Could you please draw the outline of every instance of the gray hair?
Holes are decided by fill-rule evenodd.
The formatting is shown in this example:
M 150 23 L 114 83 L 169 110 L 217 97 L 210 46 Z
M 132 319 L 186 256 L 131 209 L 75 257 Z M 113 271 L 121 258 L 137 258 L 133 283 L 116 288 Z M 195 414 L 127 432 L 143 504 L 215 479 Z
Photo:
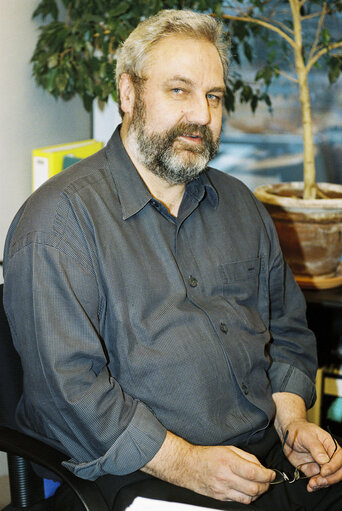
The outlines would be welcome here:
M 161 10 L 159 13 L 143 21 L 134 29 L 118 51 L 116 69 L 116 83 L 118 96 L 119 108 L 122 116 L 120 105 L 119 81 L 122 74 L 127 73 L 134 80 L 144 79 L 143 70 L 146 66 L 146 61 L 150 53 L 159 40 L 168 36 L 178 34 L 200 39 L 204 39 L 214 44 L 217 49 L 223 67 L 225 83 L 227 79 L 229 55 L 229 40 L 223 30 L 222 22 L 209 15 L 196 13 L 188 10 Z

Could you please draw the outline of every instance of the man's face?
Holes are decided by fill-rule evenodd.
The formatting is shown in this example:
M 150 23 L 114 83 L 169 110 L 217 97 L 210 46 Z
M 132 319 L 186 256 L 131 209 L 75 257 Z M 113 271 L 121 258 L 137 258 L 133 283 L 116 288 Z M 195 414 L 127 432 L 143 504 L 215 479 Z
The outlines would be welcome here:
M 149 57 L 146 72 L 147 77 L 142 86 L 136 87 L 134 106 L 130 122 L 129 133 L 134 137 L 137 150 L 137 157 L 147 169 L 172 184 L 186 183 L 196 178 L 205 168 L 209 160 L 214 157 L 218 149 L 222 118 L 222 100 L 224 91 L 223 69 L 216 47 L 208 41 L 178 36 L 170 36 L 159 42 Z

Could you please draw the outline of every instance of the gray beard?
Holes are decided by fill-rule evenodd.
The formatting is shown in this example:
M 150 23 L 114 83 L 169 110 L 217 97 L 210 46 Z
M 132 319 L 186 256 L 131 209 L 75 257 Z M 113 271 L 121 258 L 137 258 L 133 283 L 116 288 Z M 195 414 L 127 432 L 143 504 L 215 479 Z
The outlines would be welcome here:
M 147 134 L 145 128 L 145 107 L 141 99 L 138 98 L 134 107 L 133 118 L 129 130 L 134 136 L 140 162 L 151 172 L 171 184 L 185 184 L 190 182 L 197 178 L 205 170 L 208 163 L 217 153 L 219 146 L 219 140 L 214 141 L 211 130 L 206 126 L 194 124 L 181 123 L 166 131 L 156 134 Z M 175 148 L 175 142 L 178 137 L 184 135 L 190 135 L 195 134 L 202 136 L 202 144 L 196 147 L 177 139 Z

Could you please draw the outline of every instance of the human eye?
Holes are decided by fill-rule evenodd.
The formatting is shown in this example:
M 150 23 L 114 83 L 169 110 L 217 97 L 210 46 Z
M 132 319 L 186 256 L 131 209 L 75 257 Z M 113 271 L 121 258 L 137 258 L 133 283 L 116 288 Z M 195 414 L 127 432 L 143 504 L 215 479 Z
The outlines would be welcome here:
M 220 104 L 222 100 L 222 96 L 216 94 L 210 93 L 208 93 L 207 96 L 208 101 L 216 105 L 218 105 Z
M 176 95 L 181 95 L 185 93 L 184 89 L 178 87 L 174 87 L 173 89 L 172 87 L 172 92 Z

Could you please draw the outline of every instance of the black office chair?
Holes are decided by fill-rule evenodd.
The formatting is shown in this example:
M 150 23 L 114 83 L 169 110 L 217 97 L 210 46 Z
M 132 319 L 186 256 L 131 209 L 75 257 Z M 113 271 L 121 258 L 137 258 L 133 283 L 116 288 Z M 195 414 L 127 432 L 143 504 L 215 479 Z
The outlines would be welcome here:
M 69 486 L 77 496 L 87 511 L 109 511 L 106 503 L 98 488 L 93 482 L 84 480 L 75 476 L 61 465 L 61 462 L 67 459 L 66 455 L 44 443 L 28 436 L 16 430 L 15 419 L 15 410 L 21 394 L 22 384 L 22 369 L 19 356 L 13 346 L 10 331 L 3 307 L 3 286 L 1 283 L 0 288 L 0 451 L 7 452 L 11 499 L 11 504 L 2 511 L 12 511 L 22 509 L 29 509 L 35 504 L 44 499 L 44 480 L 37 475 L 31 463 L 32 462 L 54 474 L 56 479 Z

